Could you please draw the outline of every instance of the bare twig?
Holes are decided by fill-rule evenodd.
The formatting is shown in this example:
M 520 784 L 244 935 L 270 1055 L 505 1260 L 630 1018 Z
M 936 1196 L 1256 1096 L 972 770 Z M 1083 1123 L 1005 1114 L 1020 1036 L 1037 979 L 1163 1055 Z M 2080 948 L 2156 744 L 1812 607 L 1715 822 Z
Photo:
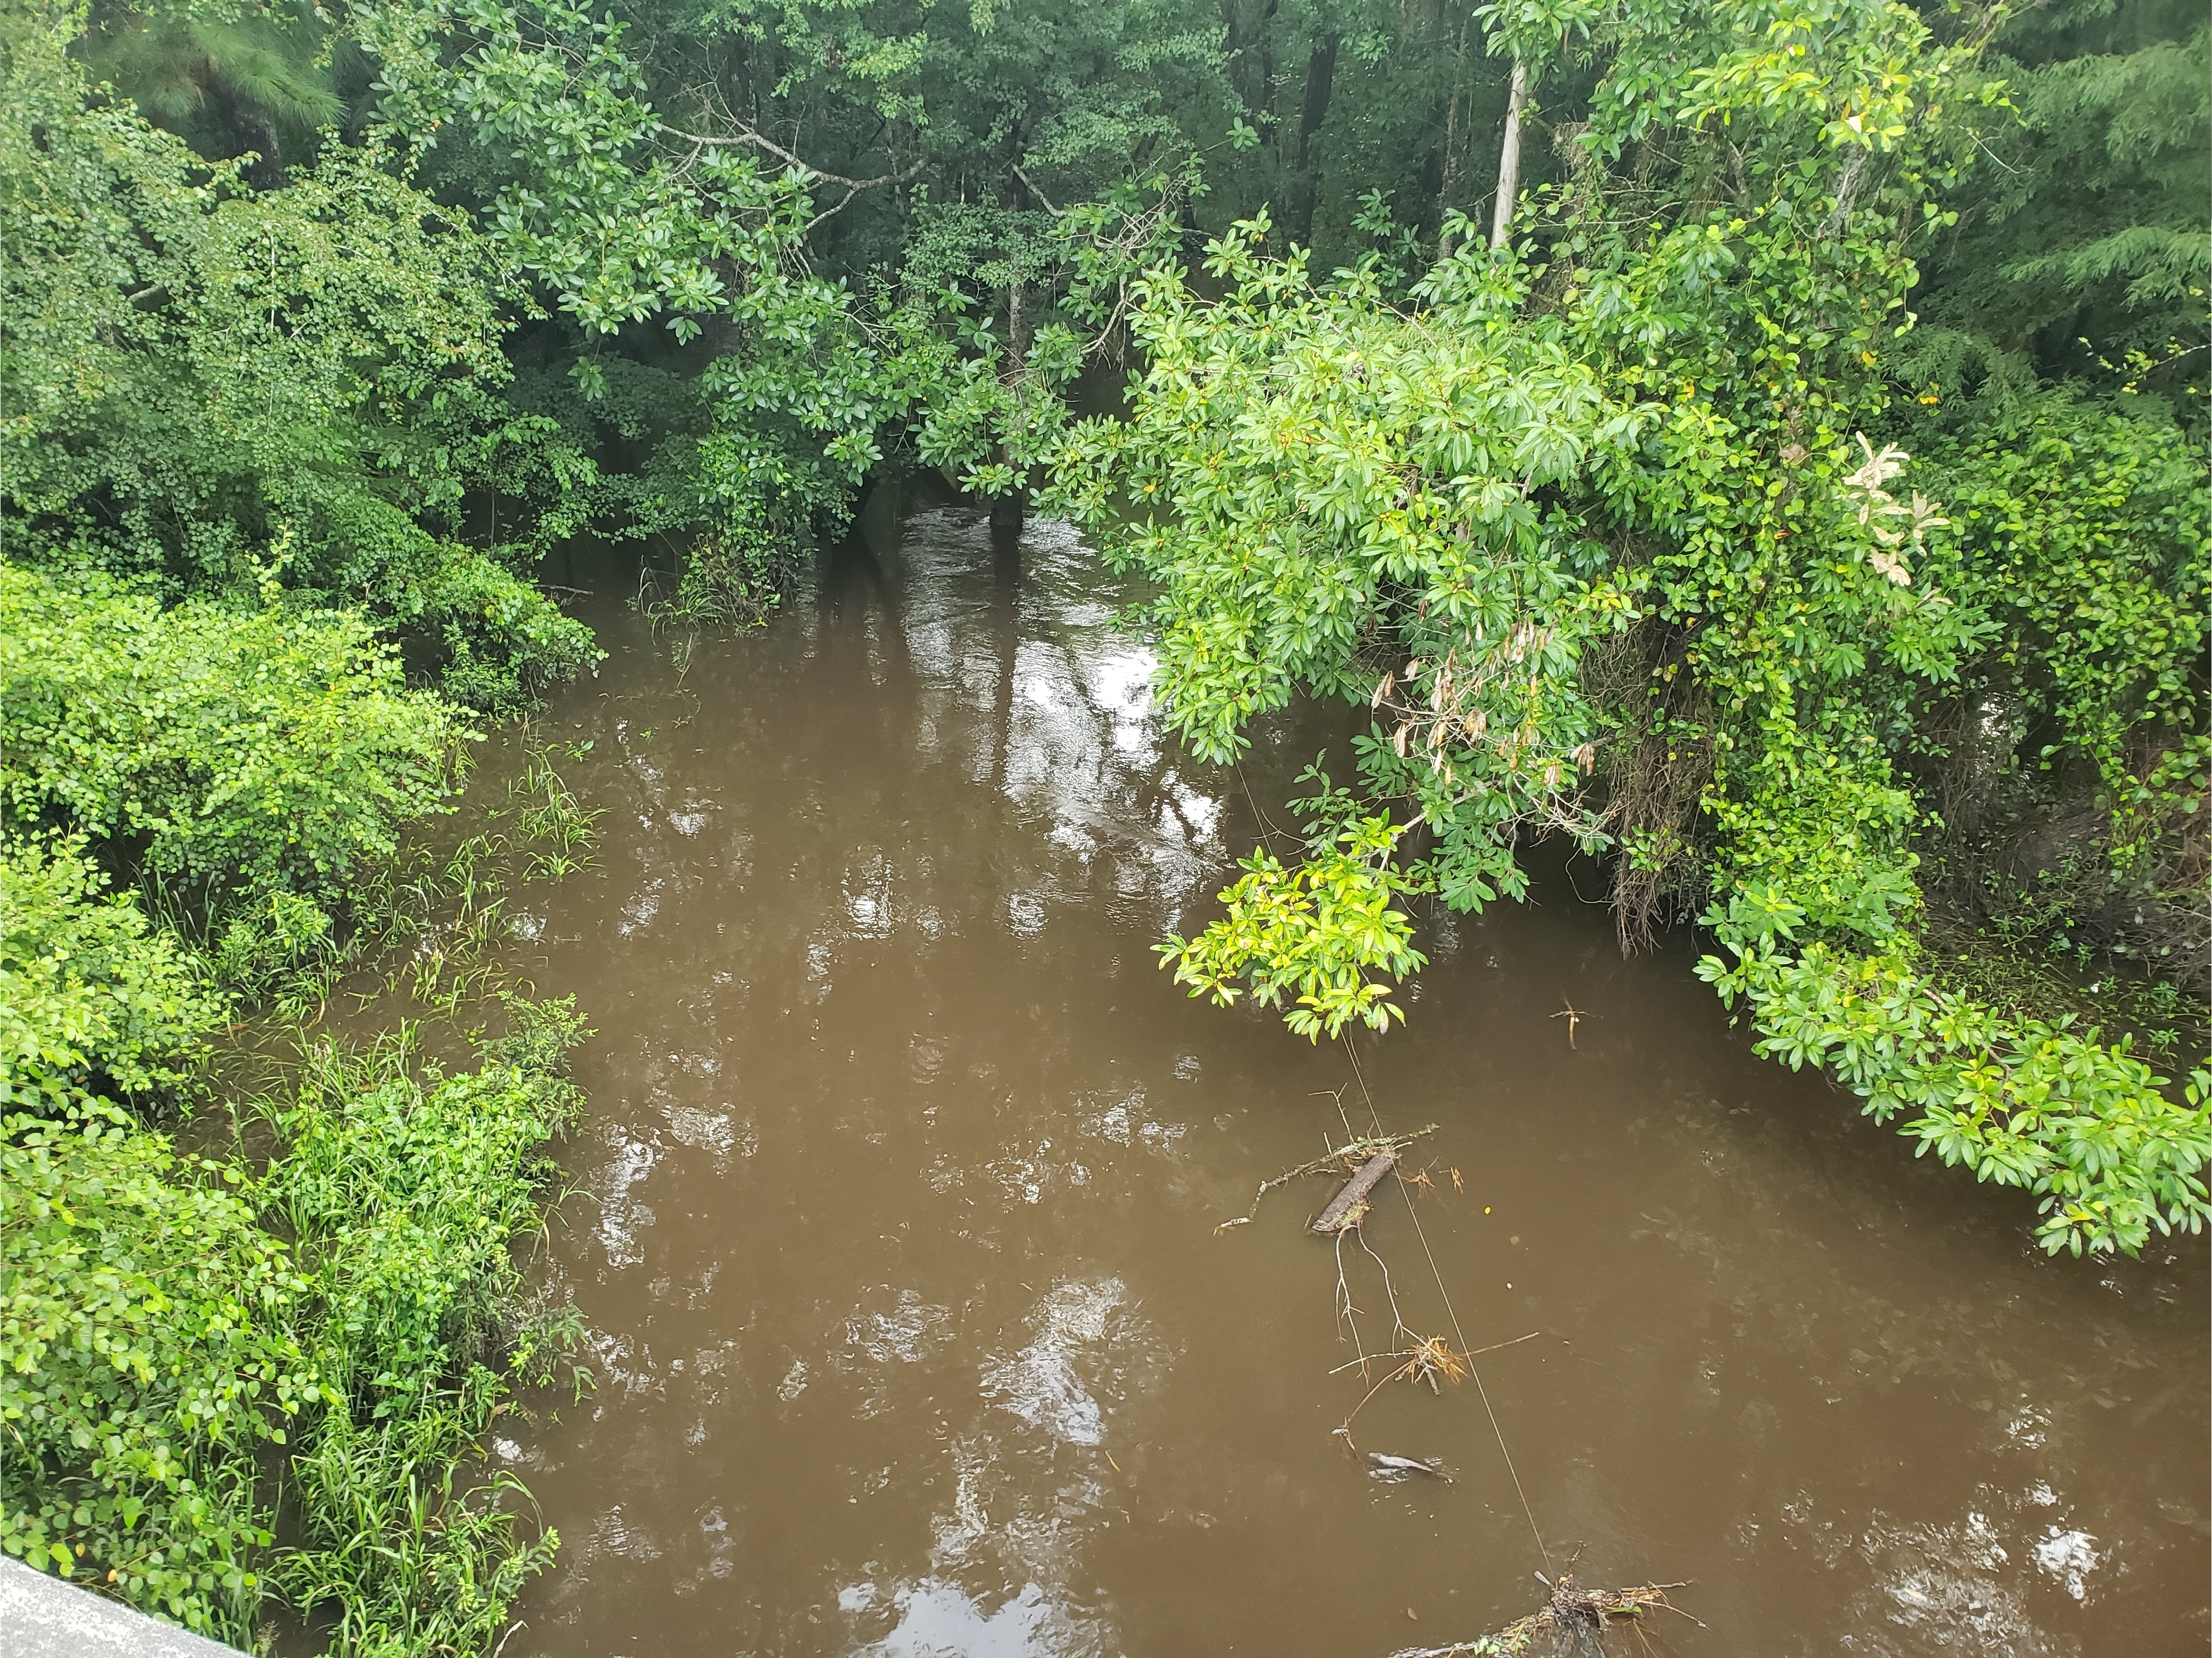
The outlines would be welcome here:
M 1335 1238 L 1335 1251 L 1337 1271 L 1335 1309 L 1340 1324 L 1350 1332 L 1358 1357 L 1353 1361 L 1365 1376 L 1368 1357 L 1364 1350 L 1357 1324 L 1358 1309 L 1353 1305 L 1343 1264 L 1342 1251 L 1343 1235 L 1340 1232 Z
M 1399 1306 L 1388 1266 L 1366 1242 L 1363 1231 L 1358 1231 L 1357 1235 L 1362 1248 L 1376 1263 L 1382 1273 L 1387 1297 L 1389 1302 L 1394 1321 L 1393 1339 L 1418 1342 L 1419 1339 L 1404 1322 Z
M 1401 1359 L 1413 1356 L 1413 1349 L 1401 1351 L 1368 1356 L 1336 1367 L 1326 1373 L 1333 1376 L 1362 1364 L 1381 1359 Z M 1531 1332 L 1521 1337 L 1488 1345 L 1462 1356 L 1469 1358 L 1504 1349 L 1536 1338 L 1541 1332 Z
M 660 131 L 694 144 L 697 149 L 754 147 L 773 155 L 812 179 L 842 185 L 855 192 L 887 185 L 904 182 L 918 175 L 926 163 L 920 159 L 903 171 L 858 180 L 814 166 L 732 118 L 733 132 L 722 135 L 698 135 L 661 123 Z
M 861 193 L 887 185 L 901 185 L 920 175 L 927 158 L 919 158 L 905 169 L 866 179 L 854 179 L 816 167 L 794 152 L 777 143 L 736 117 L 715 88 L 694 88 L 703 107 L 730 128 L 726 133 L 693 133 L 661 122 L 658 131 L 693 144 L 692 153 L 681 166 L 686 169 L 703 149 L 750 147 L 778 159 L 803 175 L 808 183 L 820 182 L 843 186 L 847 194 L 836 203 L 810 219 L 801 231 L 802 237 L 841 212 Z
M 1042 204 L 1048 212 L 1055 217 L 1061 216 L 1063 210 L 1058 208 L 1046 193 L 1030 177 L 1018 162 L 1012 164 L 1012 170 L 1016 176 Z
M 1569 1031 L 1571 1049 L 1577 1048 L 1576 1033 L 1580 1019 L 1589 1016 L 1572 1006 L 1571 1003 L 1563 997 L 1563 1010 L 1550 1016 L 1553 1019 L 1564 1017 L 1569 1020 Z

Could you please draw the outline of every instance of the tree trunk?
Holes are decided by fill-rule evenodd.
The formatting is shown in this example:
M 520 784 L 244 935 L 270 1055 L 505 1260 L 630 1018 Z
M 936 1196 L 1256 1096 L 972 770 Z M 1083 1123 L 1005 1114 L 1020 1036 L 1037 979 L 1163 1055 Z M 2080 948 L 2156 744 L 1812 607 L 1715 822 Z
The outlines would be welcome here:
M 1003 381 L 1011 392 L 1014 406 L 1012 418 L 1018 427 L 1025 420 L 1026 355 L 1030 343 L 1030 329 L 1024 306 L 1025 284 L 1017 278 L 1007 289 L 1008 339 L 1007 354 L 1002 371 Z M 993 499 L 989 518 L 994 531 L 1018 533 L 1026 514 L 1026 489 L 1018 486 L 1012 492 Z M 1000 444 L 1000 459 L 1012 459 L 1008 445 Z
M 1465 75 L 1466 27 L 1462 24 L 1454 52 L 1452 82 L 1445 122 L 1442 173 L 1436 203 L 1437 223 L 1442 228 L 1453 207 L 1458 180 L 1459 131 Z M 1453 251 L 1453 240 L 1448 230 L 1440 229 L 1438 240 L 1438 259 L 1449 258 Z
M 1287 241 L 1310 246 L 1317 190 L 1311 155 L 1311 142 L 1326 120 L 1333 93 L 1334 70 L 1341 38 L 1332 33 L 1316 44 L 1310 57 L 1292 159 L 1293 178 L 1285 211 L 1285 233 Z
M 1271 27 L 1280 0 L 1267 0 L 1248 21 L 1246 6 L 1238 0 L 1221 0 L 1229 76 L 1251 125 L 1263 131 L 1267 129 L 1272 102 Z
M 1527 73 L 1524 66 L 1516 60 L 1512 74 L 1499 166 L 1491 241 L 1493 249 L 1505 245 L 1518 188 L 1521 118 L 1527 95 Z
M 283 188 L 289 180 L 280 139 L 273 122 L 241 100 L 233 109 L 229 122 L 232 137 L 229 147 L 234 156 L 251 151 L 258 158 L 246 170 L 246 181 L 256 191 L 271 191 Z

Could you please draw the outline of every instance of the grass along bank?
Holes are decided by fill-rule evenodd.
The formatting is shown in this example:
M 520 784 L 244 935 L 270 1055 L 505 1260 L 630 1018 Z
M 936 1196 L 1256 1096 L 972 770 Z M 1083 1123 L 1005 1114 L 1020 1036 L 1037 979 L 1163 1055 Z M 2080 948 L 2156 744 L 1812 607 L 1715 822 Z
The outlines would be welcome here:
M 475 812 L 471 832 L 434 848 L 418 829 L 344 887 L 276 894 L 211 938 L 151 923 L 137 890 L 116 891 L 87 836 L 19 837 L 1 857 L 0 1208 L 6 1265 L 0 1283 L 0 1540 L 12 1555 L 234 1645 L 265 1647 L 278 1616 L 312 1629 L 332 1655 L 490 1651 L 507 1628 L 512 1600 L 558 1547 L 516 1480 L 483 1467 L 479 1442 L 494 1419 L 562 1375 L 574 1394 L 588 1378 L 563 1362 L 580 1331 L 572 1309 L 532 1299 L 517 1244 L 540 1232 L 559 1196 L 548 1149 L 582 1104 L 565 1059 L 587 1031 L 571 1004 L 532 1001 L 506 972 L 505 905 L 520 886 L 569 873 L 589 858 L 594 829 L 544 750 L 520 738 L 520 773 Z M 365 1043 L 311 1033 L 330 1000 L 344 996 L 411 1008 L 469 1033 L 471 1062 L 449 1070 L 429 1057 L 425 1026 L 405 1020 Z M 317 905 L 325 924 L 284 932 L 287 901 Z

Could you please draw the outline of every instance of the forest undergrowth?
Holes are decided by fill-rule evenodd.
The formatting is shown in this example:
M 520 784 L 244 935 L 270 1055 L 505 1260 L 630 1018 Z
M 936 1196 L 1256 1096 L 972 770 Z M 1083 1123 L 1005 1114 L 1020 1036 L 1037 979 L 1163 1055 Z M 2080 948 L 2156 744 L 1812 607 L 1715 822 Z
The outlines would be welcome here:
M 155 1000 L 185 1023 L 141 1035 L 78 1023 L 80 1047 L 11 1051 L 4 1141 L 8 1279 L 5 1309 L 8 1549 L 241 1648 L 258 1649 L 288 1619 L 339 1654 L 485 1652 L 508 1630 L 513 1600 L 558 1547 L 515 1476 L 485 1462 L 485 1438 L 501 1415 L 559 1411 L 591 1386 L 576 1310 L 535 1287 L 530 1266 L 563 1196 L 550 1151 L 582 1105 L 566 1056 L 589 1032 L 571 1003 L 536 1000 L 517 965 L 526 944 L 507 924 L 507 905 L 588 864 L 594 824 L 555 769 L 562 752 L 514 737 L 514 775 L 471 797 L 443 842 L 415 837 L 349 896 L 343 924 L 253 979 L 254 1006 L 222 987 L 276 945 L 246 950 L 236 922 L 201 968 L 198 1000 Z M 181 982 L 186 963 L 124 897 L 104 905 L 118 978 Z M 25 997 L 70 917 L 14 909 L 0 969 L 18 1017 L 46 1011 Z M 118 1105 L 140 1054 L 168 1050 L 158 1092 Z M 81 949 L 47 987 L 94 995 Z

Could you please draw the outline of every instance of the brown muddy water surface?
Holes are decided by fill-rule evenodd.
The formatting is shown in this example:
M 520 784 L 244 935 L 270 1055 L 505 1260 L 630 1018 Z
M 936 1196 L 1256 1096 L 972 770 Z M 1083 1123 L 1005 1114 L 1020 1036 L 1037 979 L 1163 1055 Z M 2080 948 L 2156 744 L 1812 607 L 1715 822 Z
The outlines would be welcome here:
M 1930 1166 L 1823 1083 L 1753 1059 L 1680 947 L 1627 963 L 1565 870 L 1528 906 L 1429 925 L 1407 1027 L 1357 1050 L 1382 1124 L 1441 1127 L 1408 1157 L 1431 1189 L 1385 1188 L 1364 1230 L 1414 1331 L 1481 1347 L 1480 1387 L 1384 1388 L 1352 1424 L 1358 1455 L 1332 1433 L 1365 1391 L 1336 1309 L 1337 1258 L 1304 1227 L 1331 1188 L 1313 1180 L 1271 1196 L 1254 1224 L 1215 1235 L 1270 1176 L 1373 1122 L 1343 1045 L 1310 1047 L 1268 1017 L 1193 1004 L 1155 964 L 1154 943 L 1195 926 L 1321 739 L 1290 721 L 1265 733 L 1239 777 L 1189 762 L 1148 713 L 1146 651 L 1112 623 L 1123 594 L 1066 528 L 1033 523 L 1016 552 L 969 511 L 876 505 L 810 596 L 747 638 L 658 639 L 613 597 L 588 607 L 611 658 L 548 713 L 545 734 L 594 744 L 568 780 L 604 817 L 598 866 L 546 898 L 532 979 L 581 1001 L 599 1033 L 577 1055 L 591 1113 L 561 1155 L 580 1189 L 552 1230 L 551 1270 L 592 1328 L 597 1392 L 495 1442 L 562 1535 L 561 1564 L 527 1596 L 510 1655 L 1374 1654 L 1472 1637 L 1536 1608 L 1546 1562 L 1595 1584 L 1692 1580 L 1632 1649 L 1686 1654 L 2201 1654 L 2207 1640 L 2207 1269 L 2201 1238 L 2118 1267 L 2039 1256 L 2028 1202 Z M 1378 1262 L 1347 1246 L 1345 1273 L 1369 1350 L 1390 1342 Z M 1378 1484 L 1365 1452 L 1443 1459 L 1455 1481 Z

